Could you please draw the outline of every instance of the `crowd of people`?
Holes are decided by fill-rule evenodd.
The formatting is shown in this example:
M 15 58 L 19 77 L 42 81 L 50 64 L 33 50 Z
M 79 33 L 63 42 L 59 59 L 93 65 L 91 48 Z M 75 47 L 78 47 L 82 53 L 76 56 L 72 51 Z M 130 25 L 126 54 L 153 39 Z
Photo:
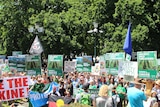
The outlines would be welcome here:
M 64 74 L 64 76 L 47 75 L 47 73 L 43 73 L 42 75 L 36 75 L 38 76 L 32 75 L 31 78 L 30 88 L 29 90 L 41 93 L 45 92 L 49 87 L 51 82 L 56 82 L 60 85 L 58 85 L 58 90 L 55 88 L 53 88 L 53 92 L 49 95 L 48 94 L 49 99 L 55 99 L 52 97 L 54 97 L 58 98 L 54 100 L 56 100 L 60 97 L 64 97 L 63 98 L 67 97 L 67 104 L 73 103 L 77 103 L 89 105 L 95 107 L 148 107 L 159 107 L 160 95 L 160 80 L 156 80 L 156 81 L 148 79 L 140 79 L 136 78 L 133 82 L 128 82 L 124 81 L 124 78 L 120 76 L 106 75 L 108 76 L 101 76 L 91 75 L 90 73 L 84 72 L 69 72 Z M 23 73 L 14 73 L 8 72 L 10 73 L 3 73 L 2 78 L 4 77 L 21 76 L 25 76 L 26 74 L 22 72 Z M 94 91 L 98 93 L 91 93 L 90 90 Z M 29 106 L 32 107 L 32 105 L 29 101 Z

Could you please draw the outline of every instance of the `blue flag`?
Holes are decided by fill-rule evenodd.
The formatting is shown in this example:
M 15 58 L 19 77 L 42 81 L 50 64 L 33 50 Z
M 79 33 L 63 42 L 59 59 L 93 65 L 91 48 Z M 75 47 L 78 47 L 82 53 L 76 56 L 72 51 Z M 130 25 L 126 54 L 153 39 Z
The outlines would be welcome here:
M 132 46 L 131 33 L 131 23 L 129 23 L 128 28 L 128 29 L 125 40 L 124 44 L 123 49 L 126 53 L 127 54 L 132 55 Z

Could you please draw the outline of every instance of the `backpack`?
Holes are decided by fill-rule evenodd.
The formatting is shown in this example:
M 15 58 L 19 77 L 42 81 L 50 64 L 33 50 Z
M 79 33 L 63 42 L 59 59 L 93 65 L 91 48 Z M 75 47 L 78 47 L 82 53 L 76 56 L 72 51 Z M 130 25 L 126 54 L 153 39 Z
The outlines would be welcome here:
M 81 96 L 79 103 L 85 105 L 91 105 L 91 103 L 90 94 L 84 93 L 82 93 Z

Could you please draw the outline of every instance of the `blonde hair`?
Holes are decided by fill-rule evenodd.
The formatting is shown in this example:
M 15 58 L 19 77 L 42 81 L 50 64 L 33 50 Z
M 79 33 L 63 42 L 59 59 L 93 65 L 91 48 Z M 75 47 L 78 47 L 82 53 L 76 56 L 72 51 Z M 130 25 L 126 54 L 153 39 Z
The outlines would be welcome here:
M 106 85 L 102 85 L 100 88 L 99 92 L 99 96 L 103 97 L 108 96 L 108 86 Z

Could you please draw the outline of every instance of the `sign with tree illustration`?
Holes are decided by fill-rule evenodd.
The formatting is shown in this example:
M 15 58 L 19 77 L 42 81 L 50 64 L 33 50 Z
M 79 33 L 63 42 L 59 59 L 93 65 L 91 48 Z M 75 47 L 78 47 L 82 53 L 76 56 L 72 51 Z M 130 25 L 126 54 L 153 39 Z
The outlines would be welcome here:
M 138 68 L 138 74 L 139 78 L 142 78 L 155 79 L 157 74 L 157 51 L 140 51 L 142 52 L 137 52 L 137 56 Z
M 115 53 L 110 53 L 109 56 L 109 74 L 117 75 L 118 73 L 119 60 L 120 61 L 124 61 L 125 59 L 125 53 L 123 52 L 119 52 Z
M 157 71 L 160 72 L 160 59 L 157 59 L 157 63 L 158 67 L 157 65 Z
M 28 75 L 39 75 L 40 74 L 41 76 L 41 56 L 39 55 L 26 55 L 26 70 Z
M 110 57 L 110 53 L 106 53 L 105 56 L 105 67 L 106 65 L 105 69 L 106 67 L 106 72 L 109 73 L 109 67 Z
M 91 72 L 92 60 L 92 56 L 83 56 L 83 72 Z
M 55 75 L 62 76 L 62 75 L 63 71 L 62 73 L 63 67 L 63 55 L 48 55 L 48 74 L 51 75 Z
M 76 71 L 81 72 L 83 72 L 83 57 L 76 57 Z

